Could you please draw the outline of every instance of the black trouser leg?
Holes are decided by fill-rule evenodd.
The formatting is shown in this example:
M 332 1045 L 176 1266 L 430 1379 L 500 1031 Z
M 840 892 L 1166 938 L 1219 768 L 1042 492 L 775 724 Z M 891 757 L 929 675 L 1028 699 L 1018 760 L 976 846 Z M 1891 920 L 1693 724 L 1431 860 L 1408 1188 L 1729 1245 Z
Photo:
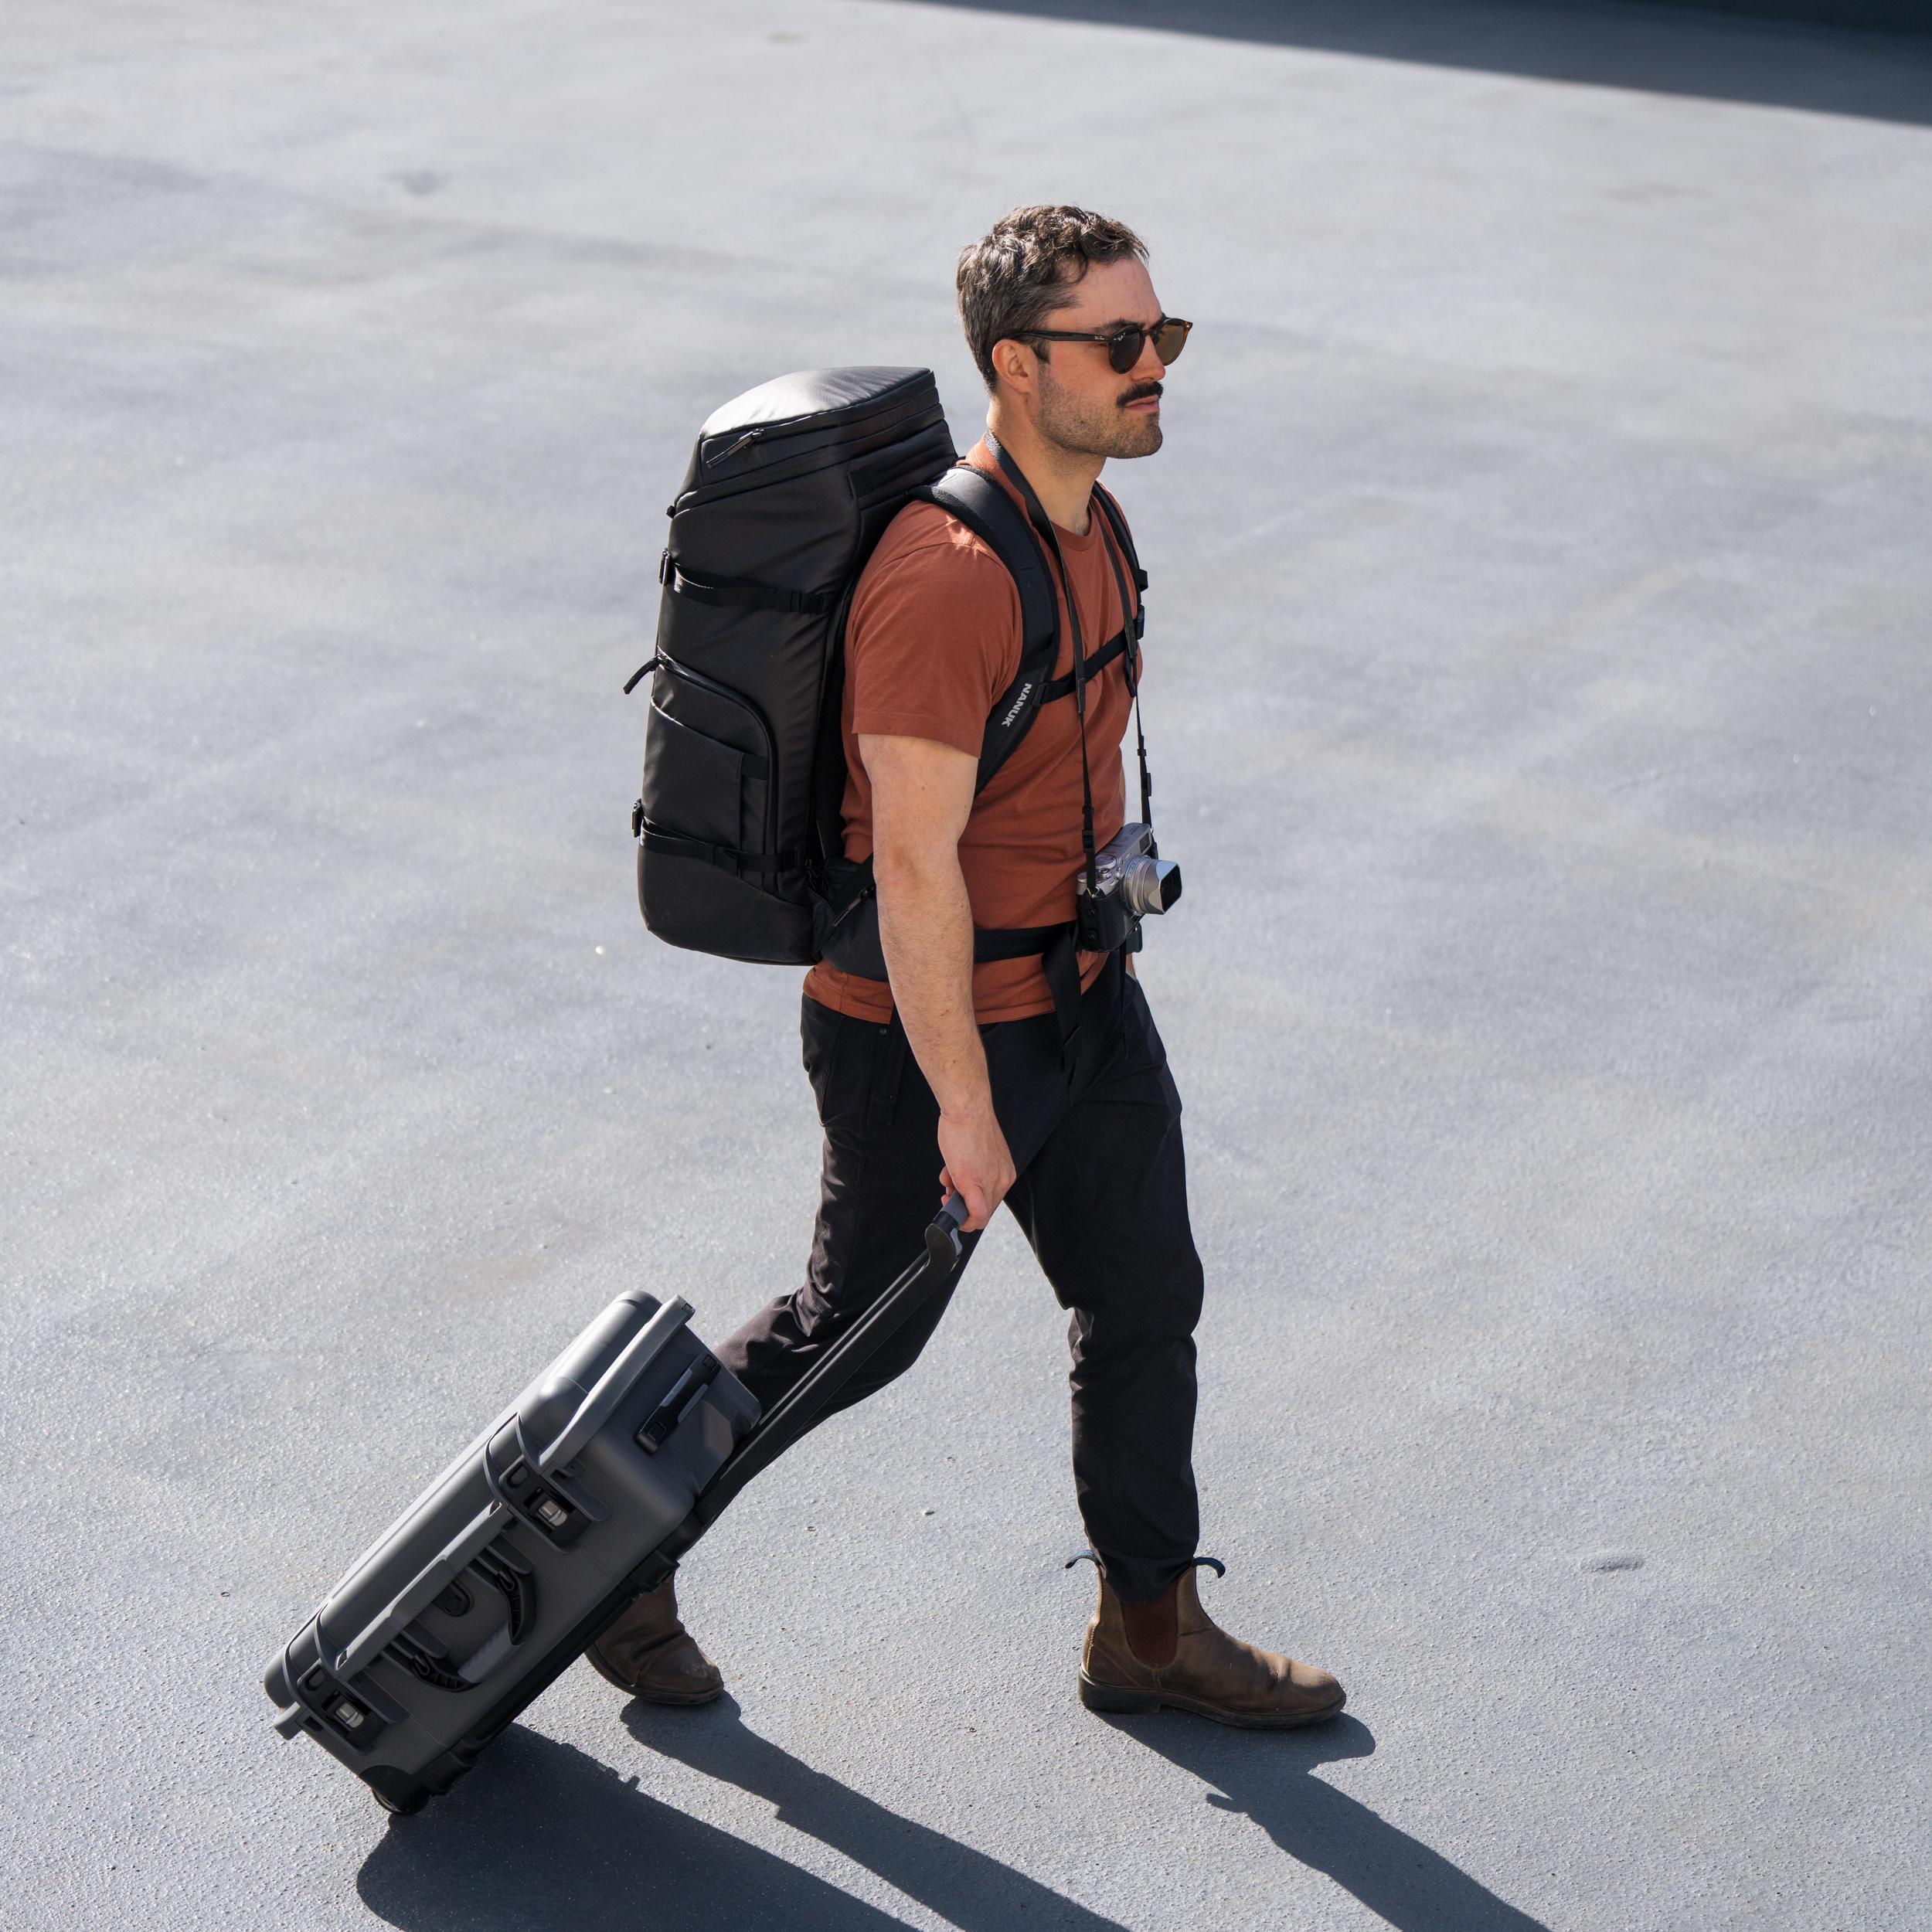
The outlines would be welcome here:
M 1192 1333 L 1202 1302 L 1202 1274 L 1188 1227 L 1179 1098 L 1144 995 L 1116 956 L 1082 998 L 1079 1054 L 1068 1066 L 1054 1013 L 981 1027 L 994 1103 L 1020 1177 L 1007 1198 L 1072 1321 L 1075 1477 L 1083 1522 L 1114 1587 L 1128 1601 L 1151 1600 L 1194 1553 L 1198 1518 L 1190 1463 L 1195 1393 Z M 767 1408 L 917 1257 L 940 1202 L 937 1104 L 896 1019 L 888 1026 L 848 1018 L 804 1000 L 804 1056 L 825 1131 L 821 1203 L 805 1285 L 766 1307 L 715 1350 Z M 936 1327 L 953 1292 L 951 1287 L 917 1312 L 842 1391 L 834 1410 L 863 1399 L 910 1366 Z M 964 1236 L 961 1272 L 977 1244 L 978 1234 Z
M 924 1233 L 940 1206 L 938 1108 L 896 1017 L 889 1026 L 842 1015 L 807 998 L 801 1017 L 803 1056 L 824 1127 L 821 1200 L 804 1286 L 767 1306 L 713 1351 L 767 1409 L 797 1381 L 828 1346 L 923 1253 Z M 938 1324 L 980 1236 L 967 1233 L 951 1284 L 918 1309 L 841 1390 L 825 1413 L 835 1413 L 875 1392 L 911 1365 Z
M 1006 1199 L 1061 1303 L 1070 1311 L 1072 1445 L 1077 1498 L 1091 1543 L 1115 1591 L 1128 1603 L 1157 1598 L 1196 1552 L 1199 1519 L 1191 1459 L 1196 1394 L 1193 1332 L 1202 1308 L 1204 1276 L 1189 1230 L 1179 1097 L 1142 992 L 1127 979 L 1123 1037 L 1033 1155 Z

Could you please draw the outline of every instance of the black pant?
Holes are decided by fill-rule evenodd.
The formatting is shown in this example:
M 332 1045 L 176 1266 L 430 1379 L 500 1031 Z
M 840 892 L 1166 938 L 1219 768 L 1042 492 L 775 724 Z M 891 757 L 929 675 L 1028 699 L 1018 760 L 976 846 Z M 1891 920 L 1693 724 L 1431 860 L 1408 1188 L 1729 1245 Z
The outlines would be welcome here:
M 994 1105 L 1019 1175 L 1005 1198 L 1061 1303 L 1071 1311 L 1073 1455 L 1077 1498 L 1090 1539 L 1114 1588 L 1130 1603 L 1153 1600 L 1196 1553 L 1199 1519 L 1190 1454 L 1196 1393 L 1192 1332 L 1202 1307 L 1203 1276 L 1189 1226 L 1179 1097 L 1143 992 L 1116 951 L 1082 999 L 1074 1053 L 1063 1056 L 1056 1014 L 981 1026 Z M 820 1207 L 805 1286 L 767 1306 L 715 1351 L 767 1408 L 800 1377 L 819 1352 L 915 1260 L 940 1201 L 937 1106 L 896 1014 L 889 1025 L 842 1015 L 808 997 L 803 1000 L 803 1051 L 825 1132 Z M 910 1367 L 944 1313 L 951 1288 L 916 1313 L 841 1392 L 834 1409 L 862 1399 Z M 959 1277 L 978 1243 L 978 1232 L 964 1236 Z

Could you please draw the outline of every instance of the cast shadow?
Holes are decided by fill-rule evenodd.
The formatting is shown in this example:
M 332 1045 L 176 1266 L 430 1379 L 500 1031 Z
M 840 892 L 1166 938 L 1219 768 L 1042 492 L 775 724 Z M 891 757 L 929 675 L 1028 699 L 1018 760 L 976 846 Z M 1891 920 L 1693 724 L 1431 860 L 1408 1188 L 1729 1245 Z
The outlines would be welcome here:
M 358 1876 L 359 1896 L 376 1918 L 410 1932 L 888 1932 L 903 1922 L 771 1853 L 683 1813 L 573 1747 L 515 1726 L 495 1743 L 484 1764 L 417 1817 L 396 1819 Z M 1016 1913 L 1030 1927 L 1119 1932 L 1121 1928 L 990 1857 L 890 1811 L 746 1730 L 730 1699 L 701 1711 L 627 1713 L 634 1731 L 654 1749 L 771 1800 L 784 1821 L 833 1847 L 968 1932 L 1008 1932 Z
M 1207 1804 L 1250 1818 L 1292 1859 L 1330 1878 L 1400 1932 L 1549 1932 L 1543 1923 L 1508 1903 L 1447 1859 L 1313 1774 L 1317 1765 L 1372 1755 L 1375 1740 L 1366 1726 L 1345 1713 L 1339 1719 L 1302 1730 L 1271 1733 L 1227 1729 L 1175 1715 L 1103 1719 L 1210 1786 Z
M 1117 1923 L 979 1851 L 899 1815 L 804 1763 L 742 1724 L 738 1706 L 727 1696 L 702 1713 L 671 1714 L 699 1721 L 665 1723 L 665 1712 L 634 1702 L 625 1712 L 625 1725 L 641 1743 L 719 1782 L 732 1784 L 776 1806 L 778 1819 L 859 1863 L 964 1932 L 1011 1932 L 1015 1923 L 1082 1932 L 1121 1932 Z
M 1914 32 L 1800 19 L 1750 17 L 1744 0 L 1733 11 L 1722 4 L 1661 5 L 1631 0 L 1194 0 L 1182 9 L 1165 0 L 942 0 L 985 12 L 1124 26 L 1637 90 L 1808 110 L 1917 124 L 1932 124 L 1932 17 L 1923 0 L 1862 0 L 1837 9 L 1841 19 L 1915 26 Z M 1798 0 L 1782 0 L 1776 11 L 1795 11 Z
M 1401 1932 L 1548 1932 L 1540 1922 L 1509 1905 L 1453 1863 L 1311 1773 L 1319 1764 L 1372 1754 L 1375 1745 L 1367 1727 L 1349 1716 L 1304 1731 L 1267 1734 L 1236 1731 L 1172 1714 L 1148 1719 L 1104 1719 L 1212 1787 L 1207 1804 L 1248 1816 L 1298 1863 L 1326 1875 Z M 838 1850 L 966 1932 L 1008 1932 L 1022 1913 L 1027 1925 L 1066 1926 L 1095 1932 L 1113 1923 L 987 1856 L 884 1809 L 744 1727 L 729 1699 L 707 1713 L 708 1722 L 665 1723 L 665 1713 L 634 1703 L 625 1714 L 628 1728 L 652 1750 L 774 1804 L 781 1820 Z

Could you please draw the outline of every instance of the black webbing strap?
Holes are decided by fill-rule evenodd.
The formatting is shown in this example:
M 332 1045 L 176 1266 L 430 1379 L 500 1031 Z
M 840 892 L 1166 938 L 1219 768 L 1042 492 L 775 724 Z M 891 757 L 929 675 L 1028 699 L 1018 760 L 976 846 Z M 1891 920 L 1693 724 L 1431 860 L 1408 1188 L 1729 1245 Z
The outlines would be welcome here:
M 1056 922 L 1051 924 L 1023 928 L 975 928 L 975 960 L 976 964 L 1039 955 L 1048 951 L 1060 935 L 1071 928 L 1067 922 Z
M 742 607 L 799 614 L 821 615 L 832 611 L 842 592 L 839 590 L 800 592 L 738 580 L 695 578 L 685 571 L 667 549 L 660 563 L 659 580 L 675 594 L 711 605 Z
M 1138 644 L 1145 625 L 1144 605 L 1137 607 L 1130 628 L 1121 634 L 1124 642 L 1131 633 L 1134 646 L 1127 651 L 1123 672 L 1134 709 L 1141 798 L 1141 821 L 1151 828 L 1151 782 L 1146 753 L 1138 685 Z M 1127 587 L 1118 555 L 1110 547 L 1107 553 L 1114 574 L 1125 621 Z M 1138 586 L 1145 589 L 1146 580 L 1136 563 L 1132 564 Z M 1117 531 L 1121 526 L 1114 516 L 1109 516 Z
M 888 979 L 879 927 L 876 889 L 871 857 L 850 866 L 849 873 L 834 889 L 829 900 L 831 920 L 821 944 L 821 956 L 838 970 L 863 978 Z M 973 964 L 1043 955 L 1070 926 L 1067 921 L 1022 928 L 973 927 Z
M 1085 675 L 1090 680 L 1127 650 L 1128 634 L 1123 630 L 1086 661 Z M 1074 674 L 1070 672 L 1066 675 L 1048 682 L 1041 689 L 1042 703 L 1053 701 L 1073 693 L 1075 685 Z
M 702 860 L 741 878 L 750 873 L 775 873 L 802 869 L 805 855 L 802 849 L 789 849 L 772 853 L 749 852 L 656 828 L 638 815 L 637 837 L 646 849 L 672 856 Z
M 1077 927 L 1070 921 L 1045 954 L 1042 963 L 1058 1021 L 1063 1060 L 1070 1053 L 1080 1029 L 1082 991 L 1076 940 Z

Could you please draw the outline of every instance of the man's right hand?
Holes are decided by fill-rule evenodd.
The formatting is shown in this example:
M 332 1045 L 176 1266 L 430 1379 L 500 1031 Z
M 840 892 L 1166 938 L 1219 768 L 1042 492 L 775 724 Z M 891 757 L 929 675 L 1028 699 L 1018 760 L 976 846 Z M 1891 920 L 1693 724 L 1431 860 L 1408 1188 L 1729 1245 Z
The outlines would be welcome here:
M 940 1175 L 941 1193 L 957 1192 L 963 1196 L 970 1213 L 961 1231 L 972 1232 L 984 1228 L 1015 1179 L 1015 1168 L 1003 1132 L 989 1104 L 982 1110 L 955 1116 L 941 1111 L 937 1138 L 945 1164 Z

